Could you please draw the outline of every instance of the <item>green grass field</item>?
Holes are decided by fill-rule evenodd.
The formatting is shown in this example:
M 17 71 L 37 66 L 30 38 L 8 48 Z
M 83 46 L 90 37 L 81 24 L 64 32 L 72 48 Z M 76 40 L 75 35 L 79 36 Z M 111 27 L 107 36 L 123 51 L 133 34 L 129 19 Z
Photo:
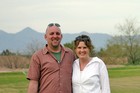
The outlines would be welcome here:
M 25 74 L 24 74 L 21 72 L 9 72 L 7 73 L 0 73 L 0 93 L 27 93 L 26 90 L 27 92 L 28 80 L 26 80 L 26 78 Z
M 140 66 L 123 66 L 125 67 L 109 68 L 108 69 L 110 79 L 111 91 L 111 93 L 140 93 Z M 8 72 L 6 73 L 0 73 L 0 93 L 27 93 L 28 81 L 27 79 L 26 81 L 26 75 L 21 72 Z
M 111 88 L 111 93 L 140 93 L 140 66 L 126 66 L 124 67 L 114 68 L 110 68 L 108 69 L 109 73 Z

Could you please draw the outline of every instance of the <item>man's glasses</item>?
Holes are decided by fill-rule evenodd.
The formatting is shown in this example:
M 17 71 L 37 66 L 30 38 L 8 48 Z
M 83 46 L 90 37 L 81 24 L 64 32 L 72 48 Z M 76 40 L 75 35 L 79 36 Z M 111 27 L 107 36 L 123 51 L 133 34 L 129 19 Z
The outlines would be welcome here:
M 61 26 L 57 23 L 51 23 L 47 26 L 51 27 L 54 26 L 59 27 Z

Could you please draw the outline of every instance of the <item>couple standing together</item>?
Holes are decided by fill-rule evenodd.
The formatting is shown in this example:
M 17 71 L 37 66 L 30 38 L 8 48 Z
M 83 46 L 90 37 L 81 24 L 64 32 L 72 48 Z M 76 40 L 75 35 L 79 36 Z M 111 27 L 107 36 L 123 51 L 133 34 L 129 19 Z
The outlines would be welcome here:
M 54 23 L 49 24 L 46 30 L 46 32 L 44 36 L 47 42 L 46 46 L 42 49 L 34 53 L 32 56 L 28 73 L 27 78 L 29 80 L 28 93 L 110 93 L 110 87 L 108 73 L 107 69 L 103 61 L 97 57 L 92 57 L 90 56 L 90 52 L 93 48 L 93 46 L 90 38 L 86 35 L 81 35 L 76 37 L 74 41 L 74 47 L 75 53 L 70 49 L 69 48 L 65 48 L 60 44 L 63 36 L 60 27 L 60 25 L 56 23 Z

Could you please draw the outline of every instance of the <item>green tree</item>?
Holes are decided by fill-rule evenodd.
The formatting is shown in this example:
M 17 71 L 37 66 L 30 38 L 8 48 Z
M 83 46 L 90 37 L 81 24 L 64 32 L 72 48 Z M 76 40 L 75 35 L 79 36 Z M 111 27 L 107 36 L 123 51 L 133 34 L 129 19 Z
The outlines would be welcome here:
M 3 50 L 1 54 L 2 55 L 15 55 L 15 53 L 13 53 L 7 49 L 5 50 Z
M 74 52 L 74 41 L 73 41 L 69 43 L 65 43 L 64 46 L 69 48 L 73 50 Z
M 116 26 L 118 30 L 121 34 L 117 36 L 115 36 L 110 40 L 109 41 L 108 45 L 107 50 L 110 50 L 109 53 L 110 51 L 110 54 L 117 56 L 123 56 L 121 57 L 126 56 L 128 59 L 129 63 L 135 64 L 140 61 L 140 40 L 139 42 L 140 37 L 139 33 L 140 31 L 140 27 L 139 27 L 136 19 L 132 18 L 128 19 L 127 18 L 123 24 L 119 24 Z

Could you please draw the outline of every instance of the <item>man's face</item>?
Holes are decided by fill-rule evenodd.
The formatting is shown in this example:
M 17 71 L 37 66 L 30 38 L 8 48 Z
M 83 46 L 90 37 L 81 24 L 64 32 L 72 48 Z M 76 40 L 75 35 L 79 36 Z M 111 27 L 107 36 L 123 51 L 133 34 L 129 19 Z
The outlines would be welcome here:
M 48 43 L 48 46 L 50 46 L 54 48 L 57 48 L 60 44 L 62 37 L 61 31 L 60 31 L 59 27 L 53 26 L 51 28 L 50 26 L 47 30 L 46 35 L 45 33 L 45 38 Z

